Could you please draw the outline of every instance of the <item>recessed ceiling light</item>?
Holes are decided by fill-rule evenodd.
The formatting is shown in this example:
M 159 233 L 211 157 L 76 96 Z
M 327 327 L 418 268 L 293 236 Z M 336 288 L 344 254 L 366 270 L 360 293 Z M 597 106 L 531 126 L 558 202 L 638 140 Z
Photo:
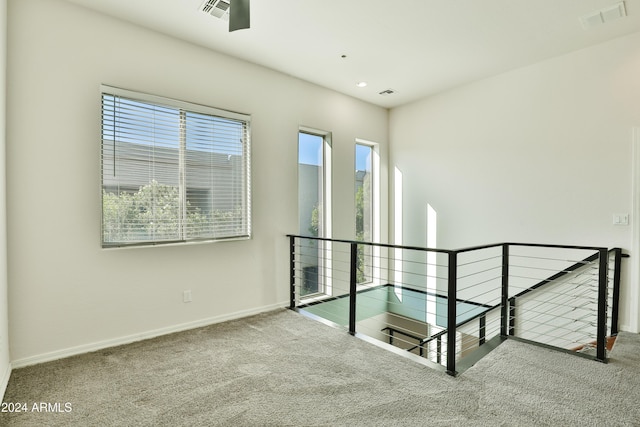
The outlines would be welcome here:
M 363 81 L 356 83 L 356 86 L 362 88 L 362 87 L 366 87 L 367 85 L 367 83 Z

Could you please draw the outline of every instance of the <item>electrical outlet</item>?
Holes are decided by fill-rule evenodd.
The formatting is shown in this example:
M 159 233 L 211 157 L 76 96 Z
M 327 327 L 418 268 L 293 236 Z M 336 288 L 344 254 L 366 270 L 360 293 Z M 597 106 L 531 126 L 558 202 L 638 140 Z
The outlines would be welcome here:
M 192 295 L 191 290 L 186 290 L 184 291 L 183 292 L 183 302 L 186 303 L 192 302 Z

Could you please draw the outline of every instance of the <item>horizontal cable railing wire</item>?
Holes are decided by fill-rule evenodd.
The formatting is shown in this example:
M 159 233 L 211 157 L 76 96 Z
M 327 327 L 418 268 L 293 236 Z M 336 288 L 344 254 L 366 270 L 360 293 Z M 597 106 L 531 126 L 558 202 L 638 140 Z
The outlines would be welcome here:
M 453 375 L 457 374 L 456 363 L 480 351 L 487 342 L 509 338 L 570 350 L 596 342 L 595 360 L 606 360 L 603 344 L 606 332 L 617 330 L 617 300 L 619 293 L 621 251 L 594 247 L 514 243 L 491 244 L 456 250 L 450 250 L 290 235 L 291 309 L 301 309 L 330 323 L 370 337 L 442 365 Z
M 556 257 L 538 254 L 512 254 L 517 262 L 510 262 L 510 268 L 518 273 L 510 274 L 510 304 L 512 308 L 509 311 L 510 335 L 542 344 L 566 349 L 570 349 L 593 340 L 597 340 L 598 330 L 599 276 L 598 254 L 592 248 L 581 250 L 583 256 L 567 256 L 563 252 Z M 540 248 L 525 248 L 530 251 L 544 251 Z M 576 251 L 574 247 L 568 251 Z

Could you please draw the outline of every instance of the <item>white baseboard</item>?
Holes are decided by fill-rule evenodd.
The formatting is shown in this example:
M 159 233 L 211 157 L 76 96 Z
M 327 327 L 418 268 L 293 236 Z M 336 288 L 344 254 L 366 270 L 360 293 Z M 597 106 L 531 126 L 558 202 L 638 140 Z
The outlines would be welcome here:
M 4 397 L 8 384 L 12 370 L 12 365 L 13 364 L 9 363 L 6 370 L 5 371 L 0 379 L 0 402 L 4 401 Z
M 640 331 L 635 330 L 629 325 L 620 325 L 619 330 L 621 331 L 633 333 L 639 333 Z
M 287 301 L 274 304 L 199 320 L 135 334 L 78 346 L 11 361 L 11 367 L 15 369 L 47 362 L 86 353 L 152 338 L 177 332 L 183 331 L 245 317 L 286 307 L 290 304 Z

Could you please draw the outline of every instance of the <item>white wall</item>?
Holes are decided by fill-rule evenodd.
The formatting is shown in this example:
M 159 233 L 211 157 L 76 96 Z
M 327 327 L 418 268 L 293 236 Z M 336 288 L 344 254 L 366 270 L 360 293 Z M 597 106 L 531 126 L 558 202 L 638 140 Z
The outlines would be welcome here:
M 333 132 L 333 182 L 354 182 L 354 139 L 361 138 L 381 143 L 382 164 L 387 164 L 388 111 L 257 66 L 255 66 L 56 0 L 9 0 L 7 169 L 8 183 L 10 345 L 15 367 L 144 336 L 279 306 L 288 300 L 288 262 L 286 233 L 297 232 L 297 131 L 301 125 Z M 99 87 L 101 83 L 252 114 L 253 240 L 184 246 L 110 250 L 100 249 L 100 104 Z M 334 236 L 354 237 L 354 185 L 334 186 Z M 182 303 L 182 291 L 192 289 L 193 303 Z M 383 169 L 382 183 L 387 179 Z
M 640 124 L 640 33 L 632 35 L 474 83 L 392 110 L 390 114 L 390 168 L 397 167 L 404 173 L 404 244 L 423 245 L 426 241 L 426 204 L 431 204 L 438 214 L 438 247 L 453 248 L 504 241 L 538 242 L 632 248 L 631 226 L 612 226 L 612 213 L 632 213 L 632 129 Z M 637 302 L 629 303 L 630 282 L 628 273 L 623 288 L 621 322 L 623 326 L 637 328 Z M 626 262 L 627 271 L 638 261 L 636 253 Z
M 8 317 L 7 262 L 6 248 L 7 244 L 6 229 L 6 163 L 5 159 L 6 151 L 6 63 L 7 5 L 6 0 L 0 0 L 0 401 L 9 379 L 10 369 Z

